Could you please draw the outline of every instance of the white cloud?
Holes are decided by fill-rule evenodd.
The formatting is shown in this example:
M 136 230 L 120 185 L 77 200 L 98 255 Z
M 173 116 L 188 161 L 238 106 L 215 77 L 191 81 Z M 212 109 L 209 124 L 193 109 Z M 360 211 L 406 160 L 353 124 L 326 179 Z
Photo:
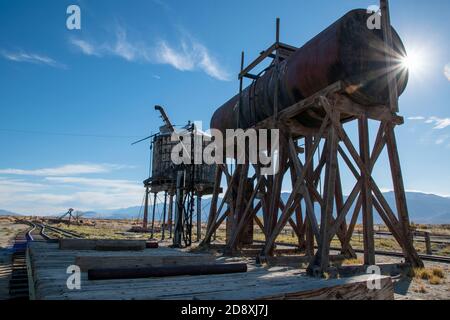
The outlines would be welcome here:
M 437 129 L 437 130 L 446 128 L 446 127 L 450 126 L 450 118 L 442 118 L 434 116 L 433 116 L 426 118 L 422 116 L 416 116 L 414 117 L 408 117 L 408 120 L 422 120 L 427 124 L 432 124 L 434 125 L 433 129 Z
M 69 164 L 65 165 L 51 168 L 31 169 L 16 169 L 12 168 L 4 169 L 0 169 L 0 174 L 16 175 L 41 176 L 54 176 L 77 175 L 81 174 L 104 173 L 123 168 L 124 166 L 112 164 Z
M 444 74 L 446 78 L 450 81 L 450 63 L 449 63 L 445 65 L 444 68 Z
M 73 164 L 57 168 L 34 170 L 27 171 L 27 177 L 15 178 L 0 177 L 0 208 L 14 212 L 26 214 L 45 215 L 61 213 L 72 207 L 82 211 L 95 210 L 114 209 L 138 205 L 141 203 L 144 190 L 141 182 L 128 180 L 69 176 L 58 176 L 61 172 L 88 173 L 106 172 L 111 167 L 126 167 L 114 165 L 90 165 L 92 169 L 67 170 L 60 170 L 60 168 L 75 168 Z M 43 173 L 54 174 L 54 176 L 42 176 Z
M 181 40 L 178 46 L 172 46 L 166 41 L 160 41 L 155 44 L 149 44 L 142 41 L 130 40 L 125 29 L 119 27 L 116 31 L 115 40 L 111 42 L 99 43 L 76 38 L 70 39 L 70 43 L 84 54 L 91 56 L 116 56 L 124 59 L 130 62 L 135 62 L 157 64 L 166 64 L 171 66 L 180 71 L 191 71 L 200 70 L 212 77 L 219 80 L 225 81 L 229 80 L 229 74 L 216 60 L 210 53 L 206 46 L 190 37 Z
M 131 191 L 142 190 L 141 185 L 136 183 L 135 181 L 126 180 L 110 179 L 95 178 L 75 177 L 46 177 L 45 180 L 58 183 L 91 187 L 111 189 L 119 189 L 123 191 L 127 190 Z
M 434 117 L 430 117 L 427 121 L 427 123 L 433 123 L 434 125 L 433 129 L 443 129 L 449 126 L 450 126 L 450 118 L 444 118 Z
M 87 55 L 98 56 L 100 56 L 100 53 L 98 52 L 96 47 L 92 44 L 86 41 L 85 40 L 72 38 L 73 39 L 70 39 L 71 44 L 76 47 L 82 52 Z
M 22 51 L 16 52 L 1 51 L 1 54 L 5 59 L 16 62 L 22 62 L 35 64 L 46 65 L 53 67 L 62 68 L 67 68 L 64 64 L 58 62 L 51 58 L 46 56 L 33 53 L 27 53 Z
M 448 137 L 448 135 L 441 135 L 443 136 L 438 137 L 436 141 L 435 142 L 436 145 L 440 145 L 447 141 Z

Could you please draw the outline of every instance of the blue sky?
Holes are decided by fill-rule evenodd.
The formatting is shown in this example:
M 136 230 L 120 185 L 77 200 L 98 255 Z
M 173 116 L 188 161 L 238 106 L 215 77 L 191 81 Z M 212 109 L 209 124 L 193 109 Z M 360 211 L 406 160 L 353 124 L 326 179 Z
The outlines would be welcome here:
M 250 59 L 273 42 L 275 17 L 281 17 L 281 41 L 300 46 L 352 8 L 365 8 L 378 2 L 373 0 L 265 1 L 161 1 L 105 1 L 0 0 L 0 208 L 19 212 L 42 214 L 57 213 L 71 206 L 81 210 L 125 207 L 140 204 L 143 194 L 141 182 L 148 173 L 149 152 L 146 143 L 131 147 L 130 143 L 157 130 L 161 123 L 152 106 L 156 104 L 164 105 L 174 124 L 185 124 L 187 120 L 203 121 L 206 130 L 213 111 L 237 92 L 238 86 L 236 79 L 240 61 L 240 52 L 244 49 Z M 421 65 L 413 66 L 408 87 L 400 100 L 400 110 L 406 121 L 397 131 L 399 147 L 407 189 L 450 196 L 450 115 L 448 109 L 450 77 L 450 52 L 448 32 L 450 28 L 450 2 L 443 0 L 417 1 L 391 0 L 392 21 L 410 54 L 417 57 Z M 81 7 L 82 30 L 66 29 L 66 9 L 72 3 Z M 380 186 L 387 190 L 391 187 L 384 157 L 373 173 Z

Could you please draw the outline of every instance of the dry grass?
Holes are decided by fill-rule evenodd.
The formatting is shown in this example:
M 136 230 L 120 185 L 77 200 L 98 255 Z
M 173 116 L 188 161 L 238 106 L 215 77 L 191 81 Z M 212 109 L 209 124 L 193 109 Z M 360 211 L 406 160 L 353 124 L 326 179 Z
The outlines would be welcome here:
M 434 276 L 434 275 L 429 279 L 429 283 L 433 285 L 439 285 L 443 283 L 443 279 L 437 276 Z
M 428 280 L 429 283 L 433 285 L 438 285 L 443 283 L 446 276 L 444 270 L 441 268 L 435 267 L 433 268 L 417 268 L 412 270 L 412 276 L 416 279 L 420 281 L 423 280 Z
M 342 261 L 342 265 L 360 265 L 364 264 L 363 259 L 361 258 L 353 258 L 349 259 L 346 259 Z

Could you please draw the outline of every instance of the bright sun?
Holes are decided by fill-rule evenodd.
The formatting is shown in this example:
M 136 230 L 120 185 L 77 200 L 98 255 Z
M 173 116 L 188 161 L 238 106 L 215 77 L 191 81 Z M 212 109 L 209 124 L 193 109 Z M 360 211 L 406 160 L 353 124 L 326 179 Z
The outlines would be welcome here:
M 426 59 L 422 52 L 416 51 L 412 51 L 408 53 L 408 55 L 402 58 L 401 63 L 403 67 L 408 69 L 411 73 L 422 73 L 425 71 Z

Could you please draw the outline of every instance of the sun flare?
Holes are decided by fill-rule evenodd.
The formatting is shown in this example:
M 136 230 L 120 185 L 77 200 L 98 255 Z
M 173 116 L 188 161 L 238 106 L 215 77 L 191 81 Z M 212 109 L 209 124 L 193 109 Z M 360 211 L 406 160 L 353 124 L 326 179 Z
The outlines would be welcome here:
M 411 73 L 415 73 L 415 74 L 424 72 L 426 68 L 426 56 L 422 53 L 424 52 L 416 51 L 410 51 L 407 56 L 406 56 L 401 59 L 401 63 L 402 67 L 408 69 Z

